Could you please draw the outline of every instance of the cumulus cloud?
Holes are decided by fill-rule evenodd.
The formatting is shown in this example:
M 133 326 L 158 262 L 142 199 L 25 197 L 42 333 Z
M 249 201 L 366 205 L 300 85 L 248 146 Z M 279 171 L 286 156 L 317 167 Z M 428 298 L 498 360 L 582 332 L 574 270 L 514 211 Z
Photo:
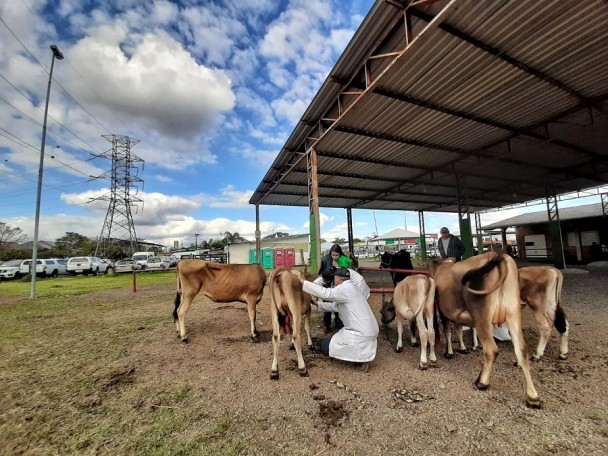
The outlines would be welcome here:
M 321 212 L 319 214 L 320 224 L 322 228 L 326 223 L 331 221 L 335 219 L 332 217 L 328 216 Z M 306 221 L 303 226 L 306 230 L 308 230 L 310 226 L 310 222 Z
M 119 20 L 111 24 L 99 26 L 89 31 L 89 35 L 81 39 L 66 53 L 71 61 L 78 61 L 78 72 L 89 82 L 87 86 L 80 77 L 72 77 L 72 89 L 79 99 L 92 103 L 98 102 L 88 85 L 93 86 L 111 110 L 128 117 L 131 123 L 138 122 L 144 127 L 174 138 L 192 138 L 209 129 L 218 113 L 230 111 L 233 107 L 235 100 L 230 81 L 223 71 L 198 64 L 191 54 L 184 50 L 181 44 L 162 30 L 140 34 L 131 31 L 125 22 Z

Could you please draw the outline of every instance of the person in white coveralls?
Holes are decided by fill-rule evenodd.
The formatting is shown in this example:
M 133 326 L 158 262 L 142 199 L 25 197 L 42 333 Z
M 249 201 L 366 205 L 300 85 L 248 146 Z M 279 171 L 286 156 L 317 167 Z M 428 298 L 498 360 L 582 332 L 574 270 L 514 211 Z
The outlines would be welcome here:
M 333 288 L 325 288 L 320 285 L 307 281 L 300 277 L 304 291 L 323 300 L 317 303 L 319 310 L 337 312 L 345 326 L 332 336 L 324 340 L 321 345 L 321 350 L 331 357 L 342 360 L 359 363 L 362 371 L 367 372 L 370 363 L 375 358 L 377 346 L 377 338 L 379 331 L 379 326 L 371 308 L 367 301 L 369 294 L 369 288 L 358 272 L 344 268 L 338 268 L 335 273 Z

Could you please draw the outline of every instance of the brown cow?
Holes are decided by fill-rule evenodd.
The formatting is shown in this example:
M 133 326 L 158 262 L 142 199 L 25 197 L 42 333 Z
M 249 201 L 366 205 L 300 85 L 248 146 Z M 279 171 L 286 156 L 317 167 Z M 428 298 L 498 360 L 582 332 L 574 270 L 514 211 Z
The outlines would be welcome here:
M 526 385 L 526 405 L 535 408 L 541 408 L 540 399 L 532 381 L 526 345 L 522 334 L 520 297 L 517 268 L 513 259 L 507 255 L 502 255 L 492 252 L 472 257 L 457 263 L 441 263 L 436 260 L 429 261 L 429 270 L 436 283 L 439 310 L 448 319 L 458 324 L 475 327 L 482 343 L 484 356 L 482 369 L 475 383 L 479 389 L 487 389 L 493 364 L 498 352 L 498 348 L 492 336 L 492 325 L 507 323 L 512 339 L 515 354 L 524 374 Z
M 312 351 L 311 326 L 310 322 L 311 312 L 311 297 L 308 293 L 304 293 L 298 276 L 300 272 L 296 269 L 287 267 L 275 269 L 269 279 L 270 301 L 270 311 L 273 327 L 273 360 L 270 378 L 276 381 L 279 377 L 278 362 L 278 352 L 280 340 L 280 329 L 283 328 L 286 335 L 291 329 L 292 335 L 292 345 L 295 349 L 297 357 L 299 374 L 304 377 L 308 376 L 308 372 L 304 362 L 301 350 L 301 322 L 303 316 L 308 346 Z
M 409 276 L 397 283 L 392 299 L 388 303 L 384 303 L 381 309 L 381 321 L 386 325 L 397 317 L 398 340 L 396 348 L 397 353 L 402 351 L 402 335 L 405 321 L 415 321 L 421 341 L 421 353 L 419 365 L 420 369 L 425 371 L 428 367 L 427 356 L 427 345 L 430 345 L 430 362 L 433 366 L 436 362 L 436 357 L 434 349 L 434 343 L 435 333 L 433 323 L 434 313 L 435 281 L 431 278 L 421 274 Z
M 536 352 L 532 357 L 533 362 L 541 359 L 554 324 L 560 335 L 560 359 L 567 359 L 568 353 L 568 340 L 569 326 L 563 309 L 561 305 L 561 294 L 563 282 L 563 274 L 556 268 L 549 266 L 532 266 L 519 269 L 519 284 L 522 302 L 531 308 L 539 327 L 540 336 Z
M 185 316 L 194 297 L 200 292 L 214 302 L 223 303 L 238 301 L 246 303 L 251 325 L 251 336 L 254 341 L 259 341 L 259 336 L 255 326 L 256 314 L 256 307 L 262 298 L 264 287 L 266 283 L 266 275 L 263 269 L 258 265 L 223 264 L 194 259 L 178 261 L 177 268 L 177 292 L 173 315 L 178 335 L 183 343 L 187 343 L 188 337 L 185 326 Z

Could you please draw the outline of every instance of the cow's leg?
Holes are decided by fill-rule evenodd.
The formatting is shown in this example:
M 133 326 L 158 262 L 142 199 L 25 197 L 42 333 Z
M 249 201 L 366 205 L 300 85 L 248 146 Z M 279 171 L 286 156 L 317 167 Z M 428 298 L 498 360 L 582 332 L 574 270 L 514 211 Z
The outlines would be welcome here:
M 309 311 L 303 315 L 304 325 L 305 330 L 307 338 L 307 344 L 308 348 L 310 351 L 314 351 L 314 348 L 311 336 L 311 312 Z
M 483 390 L 488 388 L 490 384 L 490 376 L 493 366 L 494 361 L 498 353 L 498 348 L 493 338 L 491 321 L 479 321 L 479 325 L 476 325 L 478 334 L 483 346 L 483 362 L 482 369 L 475 383 L 477 388 Z
M 530 370 L 530 363 L 528 356 L 527 348 L 523 336 L 521 321 L 521 316 L 519 306 L 517 306 L 517 311 L 508 313 L 506 317 L 506 321 L 511 337 L 518 363 L 524 374 L 526 385 L 526 406 L 533 408 L 541 408 L 541 402 L 532 380 Z M 484 343 L 484 353 L 485 351 L 485 344 L 482 338 L 482 343 Z
M 477 331 L 475 327 L 471 327 L 472 347 L 472 349 L 476 351 L 479 350 L 480 346 L 479 347 L 479 342 L 477 334 Z
M 468 351 L 465 344 L 464 345 L 463 332 L 463 325 L 458 324 L 456 325 L 456 329 L 459 345 L 459 347 L 458 352 L 462 354 L 466 354 L 469 352 Z
M 429 360 L 432 367 L 436 364 L 437 360 L 435 352 L 435 340 L 434 317 L 434 313 L 433 304 L 431 301 L 431 309 L 426 308 L 424 314 L 426 321 L 427 335 L 429 346 Z
M 302 316 L 297 312 L 293 312 L 292 315 L 293 320 L 292 331 L 293 342 L 295 346 L 296 356 L 297 354 L 298 370 L 300 376 L 304 377 L 308 377 L 308 372 L 302 355 L 301 346 L 301 320 Z
M 278 318 L 278 312 L 276 308 L 272 302 L 271 305 L 271 315 L 273 331 L 272 337 L 273 349 L 273 360 L 271 369 L 270 380 L 279 380 L 278 359 L 278 353 L 280 342 L 280 330 Z
M 256 325 L 256 307 L 259 301 L 258 301 L 256 296 L 249 296 L 246 301 L 247 305 L 248 315 L 249 313 L 250 323 L 251 335 L 253 342 L 258 342 L 260 341 L 259 337 L 259 333 L 257 332 Z
M 449 321 L 445 320 L 443 323 L 445 338 L 446 336 L 446 348 L 445 357 L 449 359 L 453 358 L 454 354 L 452 345 L 451 336 L 451 326 Z
M 188 336 L 186 331 L 185 322 L 185 316 L 187 312 L 196 293 L 183 293 L 181 297 L 181 302 L 178 307 L 177 312 L 179 331 L 179 336 L 182 343 L 188 343 Z
M 396 352 L 402 352 L 403 348 L 403 344 L 402 340 L 404 325 L 404 321 L 400 314 L 398 312 L 396 316 L 397 326 L 397 332 L 398 336 L 397 345 L 395 349 Z
M 560 334 L 560 353 L 559 358 L 563 360 L 567 359 L 568 355 L 568 345 L 569 325 L 564 311 L 559 302 L 556 307 L 555 317 L 554 324 L 557 330 Z
M 424 321 L 423 313 L 421 310 L 416 317 L 416 323 L 418 330 L 420 338 L 420 344 L 421 352 L 419 366 L 421 370 L 425 370 L 428 368 L 427 351 L 427 347 L 429 339 L 428 334 Z
M 539 341 L 534 355 L 532 355 L 532 361 L 539 361 L 544 354 L 545 349 L 547 344 L 550 337 L 551 330 L 553 323 L 547 316 L 541 312 L 534 312 L 534 316 L 538 324 L 539 330 Z

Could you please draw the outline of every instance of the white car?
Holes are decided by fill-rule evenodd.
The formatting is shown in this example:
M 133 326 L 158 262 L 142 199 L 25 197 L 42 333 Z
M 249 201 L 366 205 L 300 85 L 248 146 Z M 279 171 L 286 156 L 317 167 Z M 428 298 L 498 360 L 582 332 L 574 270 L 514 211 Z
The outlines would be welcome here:
M 126 272 L 130 272 L 143 269 L 142 265 L 130 259 L 125 259 L 119 261 L 115 263 L 114 268 L 114 273 Z
M 37 276 L 54 277 L 58 277 L 58 275 L 67 273 L 67 262 L 63 259 L 37 259 L 36 272 Z M 20 274 L 25 275 L 29 274 L 32 261 L 31 259 L 23 262 L 20 268 Z
M 107 273 L 108 266 L 106 263 L 102 263 L 100 259 L 96 257 L 90 257 L 73 257 L 68 260 L 67 266 L 67 270 L 68 274 L 72 275 L 81 274 L 91 274 L 96 275 L 100 274 Z
M 167 269 L 171 266 L 170 263 L 161 257 L 152 257 L 147 260 L 146 269 L 152 270 L 156 269 L 157 271 L 158 269 L 163 270 Z
M 20 266 L 27 260 L 20 259 L 15 260 L 11 260 L 4 263 L 0 267 L 0 279 L 14 279 L 22 277 L 22 275 L 20 272 Z

